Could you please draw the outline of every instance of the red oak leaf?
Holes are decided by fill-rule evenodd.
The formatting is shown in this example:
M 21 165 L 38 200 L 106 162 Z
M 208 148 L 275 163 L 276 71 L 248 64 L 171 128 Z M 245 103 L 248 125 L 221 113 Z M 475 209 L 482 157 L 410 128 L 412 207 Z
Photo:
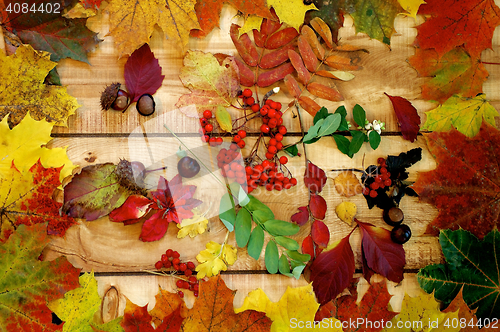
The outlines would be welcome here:
M 390 280 L 399 283 L 403 278 L 403 269 L 406 263 L 405 258 L 405 252 L 402 245 L 396 243 L 391 240 L 390 231 L 370 224 L 361 222 L 355 219 L 362 233 L 362 254 L 366 260 L 366 265 L 375 272 L 380 274 Z
M 323 220 L 325 217 L 327 208 L 327 204 L 325 199 L 321 196 L 316 194 L 312 194 L 310 195 L 309 208 L 311 212 L 311 213 L 314 218 Z
M 328 228 L 325 224 L 325 223 L 319 220 L 315 220 L 312 225 L 311 231 L 311 235 L 313 240 L 318 246 L 319 247 L 323 249 L 326 248 L 329 242 L 330 238 L 330 233 Z
M 390 321 L 397 313 L 389 310 L 389 302 L 392 296 L 388 293 L 386 281 L 372 284 L 364 295 L 359 304 L 357 304 L 358 293 L 357 292 L 357 280 L 349 285 L 349 290 L 351 295 L 342 296 L 328 303 L 320 308 L 316 315 L 315 320 L 320 321 L 325 318 L 335 317 L 340 320 L 349 322 L 352 317 L 362 318 L 366 324 L 352 326 L 347 325 L 342 331 L 363 331 L 370 332 L 381 331 L 385 325 L 380 323 Z M 372 324 L 367 323 L 369 320 Z
M 313 288 L 319 303 L 324 304 L 332 300 L 346 288 L 351 280 L 355 270 L 354 255 L 349 242 L 350 234 L 341 240 L 330 250 L 321 252 L 313 262 L 310 267 L 310 279 L 313 284 Z
M 291 216 L 291 221 L 294 222 L 300 226 L 303 226 L 309 219 L 309 211 L 306 205 L 302 207 L 299 207 L 299 212 L 298 212 Z
M 304 175 L 304 182 L 310 191 L 314 193 L 321 192 L 323 187 L 326 183 L 327 179 L 325 172 L 320 168 L 308 160 L 307 168 Z
M 196 199 L 192 198 L 196 189 L 195 185 L 183 185 L 181 176 L 178 173 L 169 183 L 165 178 L 160 177 L 157 190 L 151 192 L 153 199 L 145 198 L 141 198 L 136 195 L 129 196 L 123 205 L 110 214 L 111 221 L 120 221 L 126 224 L 132 224 L 140 221 L 143 216 L 148 216 L 142 227 L 142 231 L 140 237 L 142 241 L 148 242 L 158 240 L 163 237 L 167 230 L 170 222 L 180 223 L 182 219 L 190 218 L 194 215 L 191 210 L 203 202 Z
M 127 61 L 124 67 L 124 77 L 126 82 L 126 86 L 131 98 L 131 102 L 136 102 L 142 95 L 147 94 L 153 95 L 161 86 L 165 76 L 161 74 L 162 69 L 150 48 L 148 44 L 144 44 L 143 46 L 133 52 Z
M 435 235 L 439 234 L 439 229 L 450 229 L 455 230 L 461 228 L 469 231 L 481 239 L 494 228 L 500 227 L 500 219 L 499 215 L 500 203 L 498 199 L 500 192 L 500 171 L 499 167 L 500 145 L 500 131 L 484 123 L 476 137 L 468 138 L 454 129 L 448 132 L 425 135 L 428 148 L 436 159 L 437 168 L 429 172 L 419 173 L 416 183 L 412 187 L 419 195 L 421 201 L 436 205 L 439 210 L 439 215 L 427 227 L 426 233 Z
M 473 57 L 479 58 L 482 51 L 492 46 L 492 38 L 495 27 L 500 24 L 500 8 L 495 5 L 494 0 L 473 0 L 469 1 L 455 0 L 427 0 L 426 4 L 420 5 L 419 14 L 432 15 L 432 17 L 418 27 L 418 34 L 415 42 L 422 48 L 434 48 L 438 52 L 440 56 L 458 46 L 463 45 L 469 54 Z
M 403 138 L 412 142 L 416 140 L 420 127 L 421 121 L 416 109 L 409 101 L 404 98 L 396 96 L 391 96 L 386 93 L 384 93 L 391 101 L 393 105 L 394 110 L 398 119 L 399 124 Z

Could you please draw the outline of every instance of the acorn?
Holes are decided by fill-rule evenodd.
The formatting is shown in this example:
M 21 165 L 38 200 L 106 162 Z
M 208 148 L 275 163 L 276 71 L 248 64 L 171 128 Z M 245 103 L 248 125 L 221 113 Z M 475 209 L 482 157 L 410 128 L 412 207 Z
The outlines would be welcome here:
M 153 96 L 149 94 L 143 94 L 138 100 L 136 106 L 137 111 L 141 114 L 141 115 L 146 116 L 152 115 L 155 111 L 155 102 Z
M 113 109 L 119 111 L 124 111 L 129 107 L 130 101 L 129 94 L 125 91 L 120 89 L 121 85 L 120 83 L 113 83 L 105 88 L 101 95 L 100 101 L 102 109 L 103 110 Z

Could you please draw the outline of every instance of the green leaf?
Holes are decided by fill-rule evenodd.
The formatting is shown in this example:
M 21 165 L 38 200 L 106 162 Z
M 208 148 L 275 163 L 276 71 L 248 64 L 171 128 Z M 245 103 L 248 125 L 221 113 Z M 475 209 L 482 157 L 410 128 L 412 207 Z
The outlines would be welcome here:
M 420 270 L 417 276 L 420 286 L 428 293 L 434 291 L 434 296 L 448 305 L 463 286 L 463 298 L 472 310 L 477 308 L 476 317 L 483 319 L 487 318 L 491 319 L 500 317 L 500 303 L 498 299 L 500 295 L 500 276 L 498 272 L 500 267 L 499 256 L 493 253 L 500 253 L 500 233 L 496 229 L 487 234 L 481 242 L 474 235 L 467 231 L 460 229 L 456 231 L 442 230 L 439 236 L 439 240 L 446 262 L 445 264 L 430 265 Z
M 347 110 L 346 112 L 345 106 L 342 106 L 338 107 L 334 114 L 340 114 L 341 116 L 341 122 L 338 129 L 340 131 L 345 131 L 349 130 L 348 124 L 346 119 L 347 115 Z
M 366 117 L 366 113 L 362 107 L 358 104 L 356 104 L 353 109 L 353 118 L 356 124 L 361 127 L 364 128 L 365 126 Z
M 250 236 L 250 238 L 248 242 L 247 250 L 250 257 L 255 258 L 253 259 L 258 260 L 264 244 L 264 232 L 260 226 L 256 226 L 253 230 Z
M 271 209 L 261 202 L 258 199 L 251 195 L 247 195 L 250 199 L 249 203 L 245 206 L 251 213 L 253 218 L 258 222 L 263 223 L 267 221 L 267 220 L 274 219 L 274 214 L 271 210 Z
M 306 134 L 303 138 L 303 141 L 306 142 L 317 137 L 319 135 L 317 135 L 320 128 L 325 120 L 326 119 L 320 119 L 312 126 L 311 126 Z
M 264 226 L 267 231 L 268 232 L 274 235 L 282 236 L 285 235 L 293 235 L 297 233 L 300 229 L 300 226 L 297 225 L 286 221 L 273 219 L 267 221 Z
M 235 222 L 234 226 L 235 234 L 236 241 L 238 246 L 242 248 L 246 246 L 249 240 L 251 232 L 251 215 L 247 210 L 243 208 L 238 213 Z
M 376 131 L 374 130 L 370 132 L 368 136 L 369 143 L 373 150 L 377 149 L 381 141 L 381 137 L 379 133 Z
M 363 143 L 367 137 L 365 133 L 358 131 L 353 131 L 350 131 L 353 137 L 349 147 L 349 151 L 348 155 L 352 158 L 353 155 L 359 151 Z
M 268 220 L 272 220 L 274 217 L 274 215 L 267 212 L 267 211 L 262 210 L 258 210 L 252 213 L 252 215 L 254 220 L 262 224 L 267 222 Z
M 284 149 L 284 151 L 288 153 L 290 155 L 294 157 L 298 155 L 299 151 L 298 153 L 298 149 L 296 143 L 295 145 L 290 146 Z
M 266 247 L 265 254 L 265 262 L 266 268 L 269 273 L 274 274 L 278 272 L 279 256 L 279 254 L 277 246 L 274 241 L 269 241 Z
M 318 131 L 317 137 L 318 136 L 325 136 L 333 134 L 338 128 L 341 122 L 341 115 L 339 114 L 333 114 L 325 119 L 321 127 Z
M 306 266 L 304 265 L 300 265 L 293 268 L 292 274 L 297 280 L 301 278 L 300 277 L 302 273 Z
M 230 113 L 226 110 L 226 108 L 220 105 L 218 105 L 215 115 L 217 121 L 221 129 L 229 133 L 232 129 L 232 121 Z
M 234 223 L 236 219 L 236 214 L 234 206 L 234 202 L 232 196 L 227 193 L 221 197 L 221 198 L 219 210 L 219 218 L 231 233 L 234 229 Z
M 299 249 L 299 244 L 294 240 L 286 237 L 280 236 L 279 236 L 274 237 L 274 238 L 277 244 L 289 250 L 295 250 Z
M 245 191 L 238 182 L 232 182 L 229 187 L 233 196 L 233 200 L 236 196 L 238 200 L 238 204 L 243 207 L 244 206 L 249 203 L 249 198 L 246 192 Z
M 352 159 L 352 155 L 349 155 L 349 148 L 351 141 L 350 143 L 349 139 L 344 136 L 340 135 L 333 135 L 333 137 L 337 145 L 337 148 L 343 153 L 350 156 Z
M 282 274 L 286 275 L 290 274 L 290 266 L 287 257 L 283 254 L 282 254 L 279 260 L 279 272 Z
M 286 253 L 291 259 L 303 262 L 308 262 L 311 258 L 312 257 L 308 254 L 302 254 L 300 253 L 296 250 L 287 250 Z
M 332 115 L 328 112 L 327 108 L 323 107 L 315 114 L 313 121 L 313 125 L 315 125 L 320 119 L 324 119 L 330 115 Z

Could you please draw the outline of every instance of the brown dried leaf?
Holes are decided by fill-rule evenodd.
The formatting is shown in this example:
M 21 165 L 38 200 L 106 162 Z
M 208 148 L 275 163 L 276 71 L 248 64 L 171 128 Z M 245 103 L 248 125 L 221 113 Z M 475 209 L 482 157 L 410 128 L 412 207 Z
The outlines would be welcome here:
M 322 38 L 331 50 L 334 46 L 331 31 L 327 24 L 320 18 L 319 17 L 315 17 L 314 19 L 310 21 L 311 25 Z
M 299 81 L 305 85 L 310 81 L 311 77 L 310 73 L 309 72 L 305 66 L 299 54 L 293 50 L 289 50 L 288 52 L 288 56 L 290 59 L 293 66 L 297 72 L 299 80 Z
M 323 60 L 325 56 L 325 50 L 321 44 L 316 36 L 315 32 L 309 27 L 309 26 L 305 25 L 302 28 L 301 33 L 305 38 L 311 47 L 314 53 L 319 60 Z
M 316 96 L 320 98 L 325 99 L 336 102 L 344 100 L 340 93 L 336 88 L 332 88 L 316 82 L 311 82 L 313 83 L 308 84 L 307 89 L 309 92 Z
M 334 183 L 336 191 L 341 195 L 347 197 L 351 197 L 362 193 L 363 187 L 358 179 L 355 174 L 351 171 L 341 172 L 337 177 L 334 178 Z

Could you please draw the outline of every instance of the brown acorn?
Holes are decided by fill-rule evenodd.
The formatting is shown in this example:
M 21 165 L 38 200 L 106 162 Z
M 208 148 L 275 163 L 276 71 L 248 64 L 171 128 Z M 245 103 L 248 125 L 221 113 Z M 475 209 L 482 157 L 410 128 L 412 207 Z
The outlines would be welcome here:
M 146 116 L 152 115 L 155 111 L 155 102 L 153 96 L 149 94 L 143 94 L 138 100 L 136 106 L 137 111 L 141 114 L 141 115 Z
M 119 111 L 124 111 L 128 108 L 130 101 L 129 94 L 125 91 L 120 89 L 121 85 L 120 83 L 114 83 L 105 88 L 101 95 L 100 101 L 102 109 L 103 110 L 113 109 Z

